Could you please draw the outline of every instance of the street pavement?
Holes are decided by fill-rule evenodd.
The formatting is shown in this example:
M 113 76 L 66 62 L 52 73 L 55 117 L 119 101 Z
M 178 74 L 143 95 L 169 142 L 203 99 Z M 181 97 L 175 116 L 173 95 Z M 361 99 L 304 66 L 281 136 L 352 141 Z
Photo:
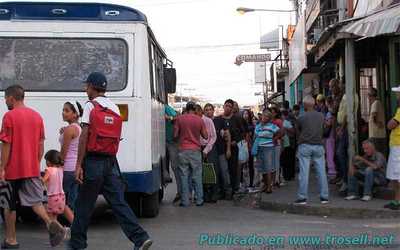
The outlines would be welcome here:
M 267 211 L 252 208 L 236 206 L 230 201 L 224 201 L 199 207 L 194 206 L 187 208 L 176 207 L 171 202 L 175 193 L 173 186 L 169 186 L 159 216 L 152 219 L 140 219 L 140 223 L 149 233 L 154 241 L 152 249 L 157 250 L 221 249 L 237 250 L 262 249 L 400 249 L 400 220 L 378 219 L 333 219 L 329 218 L 295 215 Z M 104 205 L 104 201 L 100 201 L 98 210 L 92 221 L 88 235 L 89 250 L 108 250 L 117 249 L 126 250 L 133 249 L 132 245 L 122 233 L 110 210 Z M 296 248 L 288 245 L 288 237 L 293 236 L 319 236 L 323 239 L 327 235 L 337 236 L 341 235 L 354 236 L 367 233 L 369 237 L 393 235 L 395 245 L 388 247 L 358 247 L 354 245 L 346 247 L 329 247 L 325 246 L 315 247 L 300 247 Z M 282 236 L 286 244 L 284 248 L 250 247 L 244 248 L 229 246 L 212 247 L 204 245 L 199 247 L 199 238 L 201 234 L 218 234 L 216 233 L 244 236 L 254 234 L 265 237 Z M 18 224 L 17 230 L 19 243 L 22 249 L 36 250 L 51 249 L 44 226 L 39 224 Z M 63 245 L 53 249 L 65 249 L 65 245 Z M 1 231 L 3 235 L 3 226 Z

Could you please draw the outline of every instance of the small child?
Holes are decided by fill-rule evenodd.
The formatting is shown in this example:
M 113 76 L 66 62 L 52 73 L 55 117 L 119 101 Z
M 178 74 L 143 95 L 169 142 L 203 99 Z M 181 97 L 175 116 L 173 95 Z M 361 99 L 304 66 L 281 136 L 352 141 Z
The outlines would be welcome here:
M 49 217 L 53 220 L 57 220 L 58 215 L 64 214 L 67 220 L 72 224 L 74 216 L 71 210 L 66 204 L 65 199 L 65 195 L 63 189 L 63 164 L 60 153 L 56 150 L 50 150 L 45 154 L 45 158 L 47 167 L 44 175 L 42 179 L 45 184 L 47 188 L 47 192 L 48 200 L 47 210 Z

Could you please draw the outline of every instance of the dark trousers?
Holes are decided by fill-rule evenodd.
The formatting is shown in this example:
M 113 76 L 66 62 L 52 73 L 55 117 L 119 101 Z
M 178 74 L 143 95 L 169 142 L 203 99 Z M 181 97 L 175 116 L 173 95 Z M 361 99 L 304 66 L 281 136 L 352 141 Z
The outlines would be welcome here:
M 336 152 L 335 156 L 336 160 L 335 161 L 337 165 L 339 175 L 347 184 L 348 174 L 348 143 L 349 145 L 348 138 L 348 133 L 346 128 L 336 141 Z
M 280 158 L 282 169 L 282 173 L 284 180 L 289 181 L 294 179 L 295 177 L 295 166 L 296 162 L 295 153 L 295 149 L 291 147 L 285 147 L 281 154 Z
M 84 162 L 84 183 L 80 185 L 77 199 L 75 205 L 75 217 L 71 229 L 71 239 L 68 245 L 73 249 L 83 249 L 87 247 L 87 232 L 91 217 L 98 196 L 101 192 L 110 205 L 117 220 L 126 236 L 137 246 L 141 246 L 149 237 L 148 235 L 138 223 L 137 218 L 124 199 L 124 185 L 119 170 L 117 161 L 115 157 L 87 156 Z
M 231 147 L 231 156 L 228 162 L 229 171 L 231 184 L 232 189 L 234 192 L 238 190 L 239 189 L 240 175 L 240 168 L 238 160 L 238 146 L 236 145 L 232 146 Z
M 74 210 L 76 197 L 77 197 L 78 189 L 78 184 L 76 183 L 75 176 L 75 172 L 73 171 L 64 171 L 63 180 L 63 189 L 65 193 L 66 197 L 66 204 L 73 210 Z
M 254 177 L 255 173 L 254 162 L 254 156 L 251 155 L 251 150 L 249 150 L 250 154 L 249 152 L 249 159 L 248 164 L 249 172 L 250 178 L 249 176 L 250 182 L 250 187 L 254 187 Z
M 215 184 L 205 184 L 203 185 L 204 201 L 207 202 L 215 202 L 218 200 L 219 196 L 219 184 L 218 180 L 219 172 L 219 168 L 218 163 L 219 165 L 219 159 L 217 151 L 215 145 L 212 150 L 208 153 L 207 158 L 208 159 L 202 159 L 208 161 L 206 162 L 211 163 L 214 165 L 214 169 L 217 177 L 217 183 Z

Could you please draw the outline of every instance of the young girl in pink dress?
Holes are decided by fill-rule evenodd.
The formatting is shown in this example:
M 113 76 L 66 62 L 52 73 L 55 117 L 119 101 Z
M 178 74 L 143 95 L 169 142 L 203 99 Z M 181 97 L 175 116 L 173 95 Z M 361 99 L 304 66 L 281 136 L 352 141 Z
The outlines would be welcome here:
M 65 195 L 63 189 L 63 164 L 60 153 L 55 150 L 50 150 L 45 154 L 45 158 L 47 167 L 45 171 L 45 174 L 42 180 L 45 184 L 47 188 L 47 192 L 48 200 L 47 210 L 49 217 L 53 220 L 57 220 L 58 215 L 64 214 L 69 223 L 72 223 L 74 215 L 69 207 L 65 203 Z

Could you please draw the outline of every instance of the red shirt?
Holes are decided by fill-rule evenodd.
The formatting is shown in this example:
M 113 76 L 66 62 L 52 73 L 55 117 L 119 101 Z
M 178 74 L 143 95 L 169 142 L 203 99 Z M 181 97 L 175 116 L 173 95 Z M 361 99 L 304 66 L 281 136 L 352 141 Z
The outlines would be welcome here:
M 279 119 L 273 119 L 272 123 L 279 127 L 281 130 L 283 126 L 283 120 Z
M 11 147 L 9 160 L 5 168 L 5 176 L 6 180 L 14 180 L 35 177 L 40 177 L 40 162 L 38 158 L 40 141 L 44 139 L 44 127 L 42 118 L 37 112 L 27 107 L 18 107 L 6 113 L 3 118 L 1 131 L 0 134 L 0 139 L 2 142 L 11 144 Z
M 175 126 L 175 130 L 178 130 L 179 140 L 179 150 L 201 150 L 200 138 L 202 129 L 206 130 L 204 122 L 201 117 L 194 114 L 186 114 L 181 116 L 176 119 Z

